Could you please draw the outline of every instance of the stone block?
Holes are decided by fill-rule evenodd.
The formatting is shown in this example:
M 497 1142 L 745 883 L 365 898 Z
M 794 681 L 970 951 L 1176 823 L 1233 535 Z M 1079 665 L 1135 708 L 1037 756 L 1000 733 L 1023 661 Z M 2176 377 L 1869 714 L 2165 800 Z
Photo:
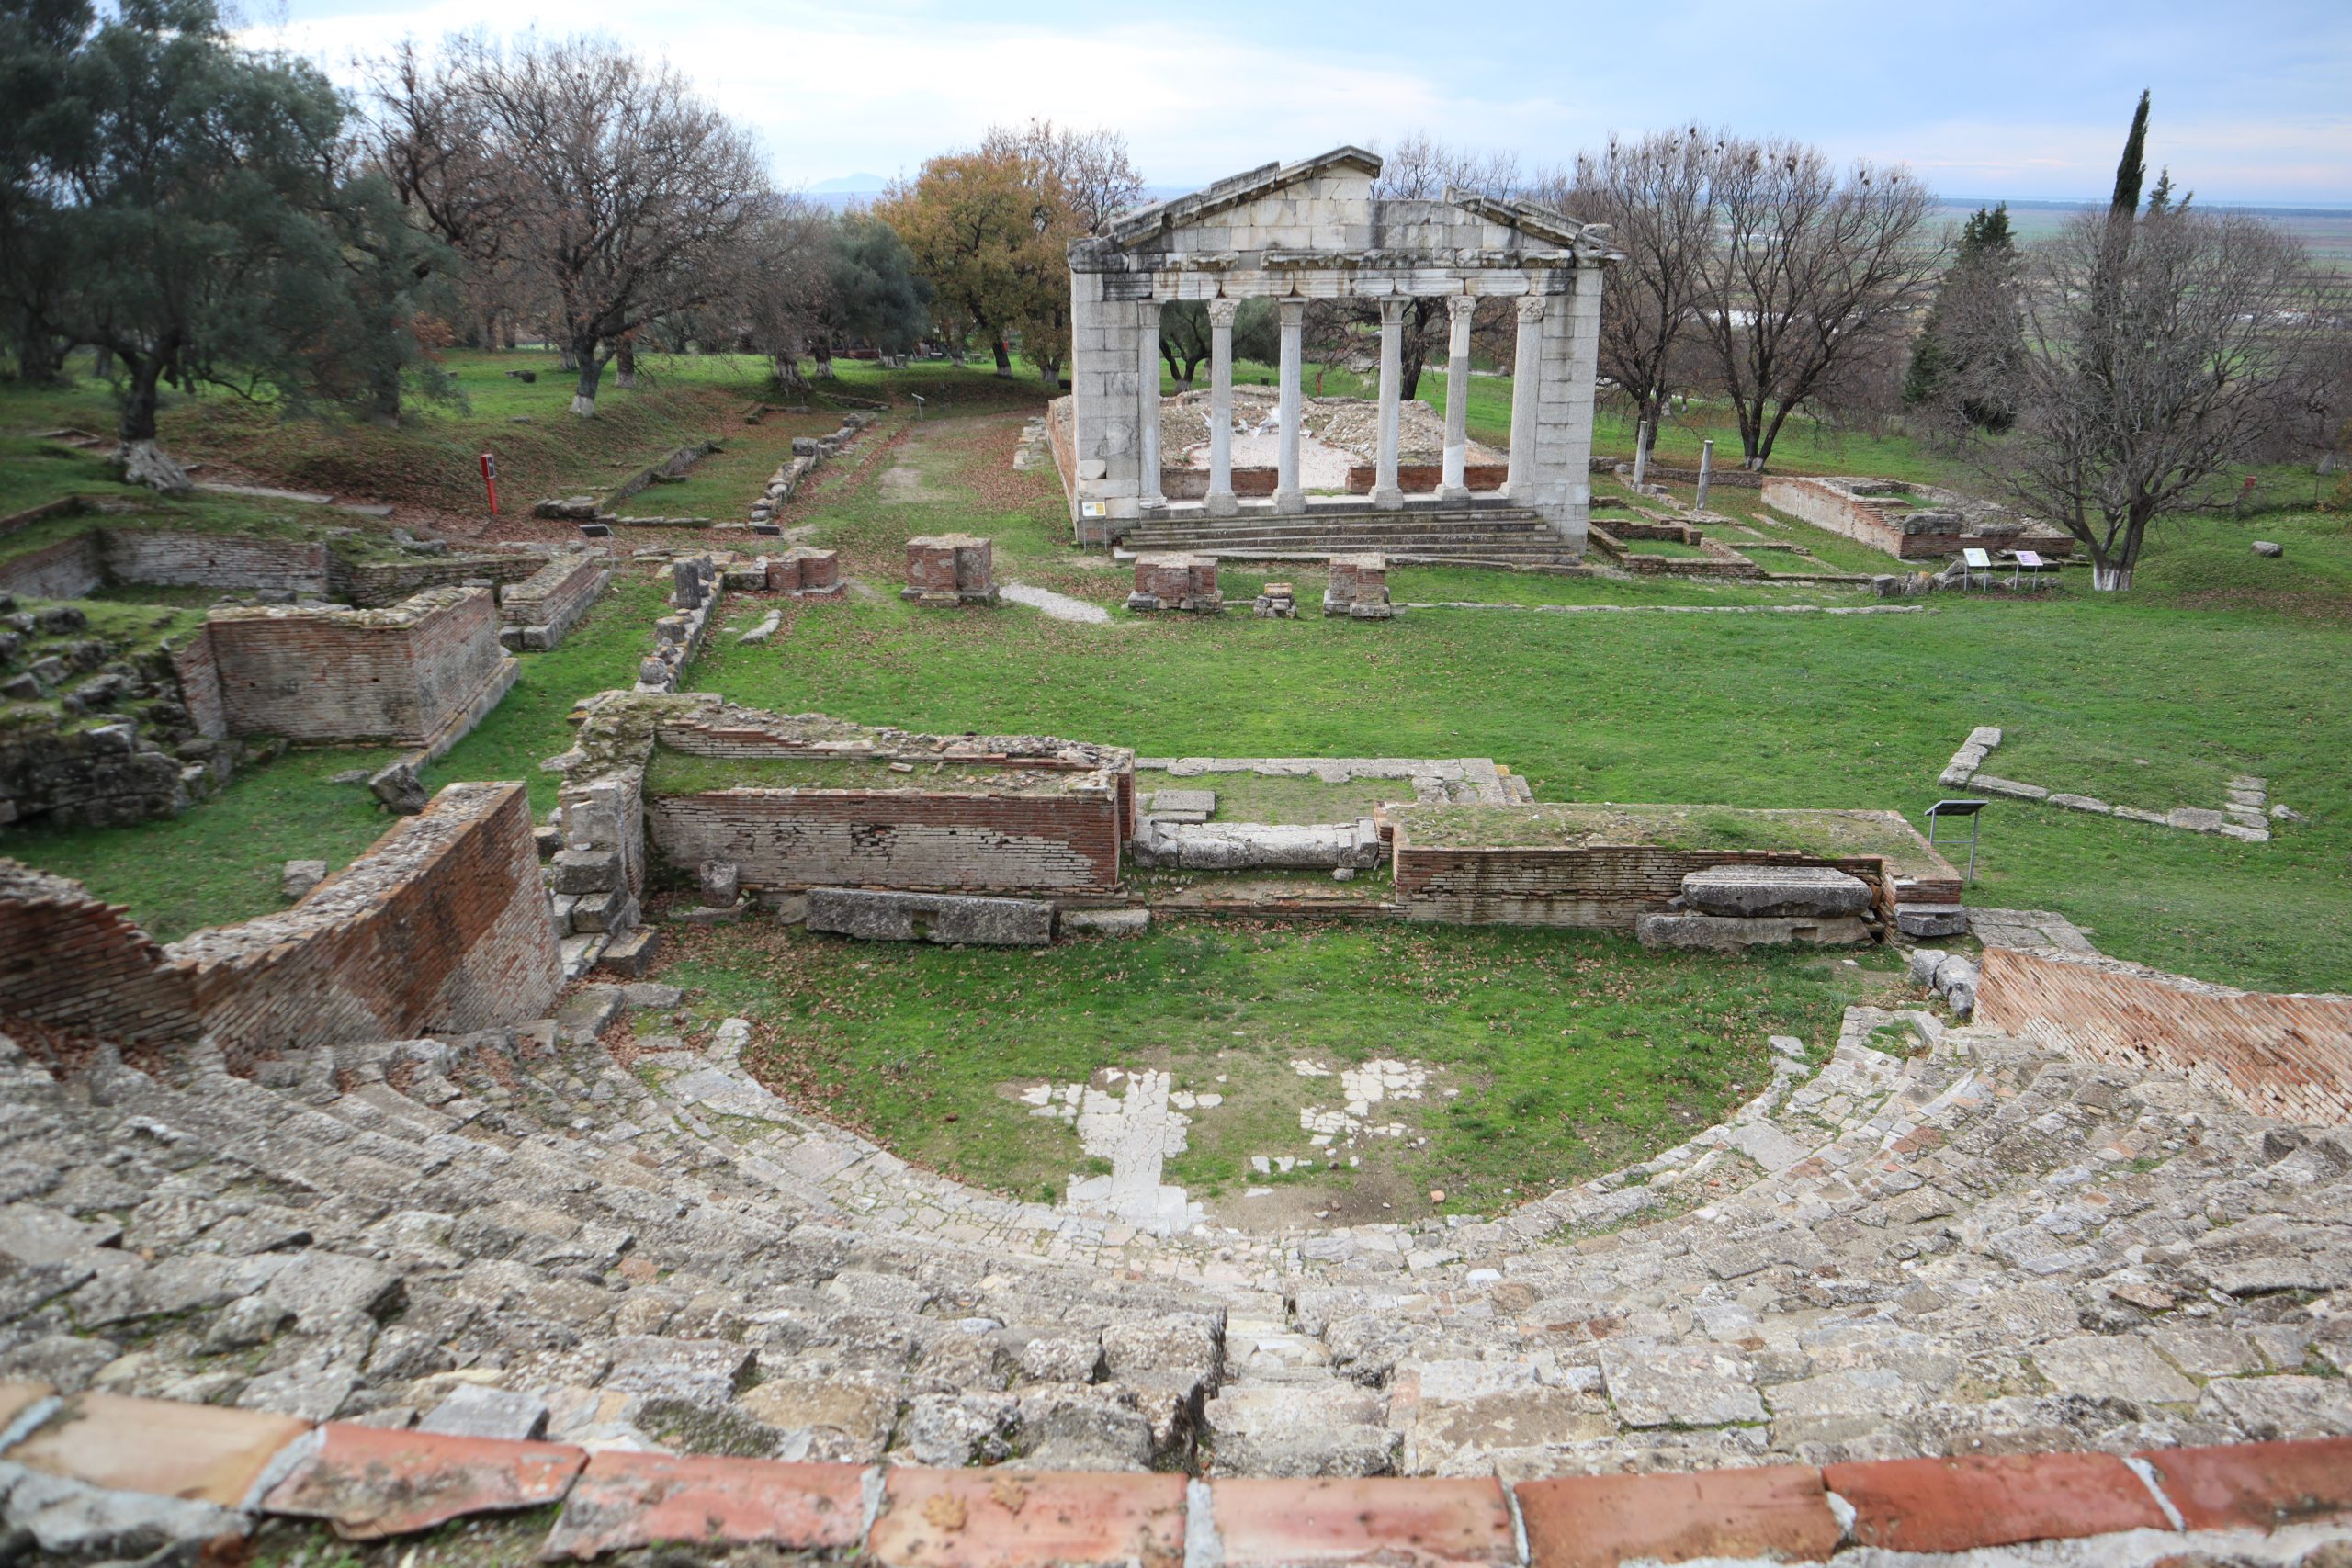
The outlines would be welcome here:
M 1637 916 L 1634 935 L 1646 947 L 1732 951 L 1750 946 L 1795 943 L 1849 944 L 1870 941 L 1871 931 L 1858 917 L 1847 916 L 1785 918 L 1741 918 L 1693 913 L 1660 913 Z
M 1896 928 L 1902 934 L 1917 938 L 1951 937 L 1965 934 L 1968 927 L 1967 910 L 1960 904 L 1910 904 L 1896 906 Z
M 422 812 L 429 802 L 430 796 L 413 765 L 404 759 L 388 765 L 368 779 L 368 788 L 380 803 L 398 815 L 415 815 Z
M 1162 789 L 1151 795 L 1148 813 L 1174 821 L 1204 822 L 1216 812 L 1216 794 L 1210 790 L 1188 789 Z
M 1828 867 L 1727 864 L 1688 874 L 1681 882 L 1682 899 L 1690 908 L 1703 914 L 1743 918 L 1860 915 L 1871 907 L 1872 893 L 1867 882 Z
M 722 908 L 732 906 L 740 897 L 740 866 L 736 862 L 712 860 L 701 863 L 697 872 L 697 890 L 707 907 Z
M 1125 605 L 1130 611 L 1148 612 L 1169 610 L 1208 615 L 1221 614 L 1225 606 L 1217 578 L 1217 562 L 1214 556 L 1177 553 L 1137 556 L 1135 566 L 1135 587 Z
M 1064 933 L 1073 935 L 1121 936 L 1140 935 L 1150 927 L 1150 913 L 1146 908 L 1099 909 L 1066 909 L 1059 914 L 1059 924 Z
M 623 885 L 625 879 L 618 850 L 565 849 L 556 852 L 549 863 L 548 876 L 549 887 L 559 894 L 583 895 L 611 890 Z
M 639 928 L 615 937 L 603 951 L 595 964 L 599 969 L 632 979 L 643 977 L 656 957 L 660 943 L 659 932 L 651 928 Z
M 821 887 L 809 889 L 806 923 L 808 929 L 871 940 L 927 941 L 941 944 L 1045 945 L 1052 941 L 1053 905 L 1043 900 Z
M 281 896 L 289 902 L 299 901 L 326 878 L 327 863 L 322 860 L 298 860 L 286 861 L 281 874 Z
M 1394 614 L 1385 582 L 1386 558 L 1377 553 L 1331 557 L 1329 568 L 1329 581 L 1324 599 L 1324 613 L 1328 615 L 1347 615 L 1356 618 L 1386 618 Z
M 550 1412 L 547 1402 L 537 1395 L 463 1382 L 418 1424 L 417 1430 L 426 1433 L 509 1440 L 529 1440 L 543 1437 Z

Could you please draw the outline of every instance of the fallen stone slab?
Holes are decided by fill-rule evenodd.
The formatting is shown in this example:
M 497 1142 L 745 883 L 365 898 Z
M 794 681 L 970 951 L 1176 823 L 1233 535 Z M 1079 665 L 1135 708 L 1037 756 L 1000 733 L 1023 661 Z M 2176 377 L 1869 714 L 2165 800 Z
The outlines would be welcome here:
M 1054 912 L 1052 904 L 1042 900 L 842 888 L 811 888 L 808 895 L 807 929 L 869 940 L 925 941 L 942 944 L 1046 945 L 1052 940 Z
M 1910 904 L 1897 906 L 1895 919 L 1896 929 L 1902 934 L 1917 938 L 1948 937 L 1964 934 L 1968 928 L 1968 910 L 1961 904 Z
M 1139 935 L 1149 928 L 1150 913 L 1147 908 L 1114 908 L 1110 909 L 1071 909 L 1062 911 L 1058 918 L 1064 933 L 1111 936 Z
M 1645 947 L 1732 951 L 1750 946 L 1798 943 L 1850 944 L 1870 941 L 1870 930 L 1857 916 L 1785 918 L 1740 918 L 1695 913 L 1664 913 L 1637 916 L 1634 933 Z
M 548 1402 L 533 1394 L 462 1382 L 418 1424 L 416 1430 L 429 1434 L 516 1440 L 535 1439 L 544 1435 L 549 1414 Z
M 1680 886 L 1684 900 L 1693 910 L 1709 915 L 1740 918 L 1858 915 L 1870 908 L 1873 893 L 1867 882 L 1830 867 L 1731 865 L 1711 867 L 1686 874 Z
M 1380 848 L 1376 826 L 1372 818 L 1360 818 L 1350 823 L 1299 826 L 1243 823 L 1177 823 L 1148 817 L 1135 845 L 1137 863 L 1146 866 L 1203 871 L 1265 869 L 1371 870 L 1379 864 Z

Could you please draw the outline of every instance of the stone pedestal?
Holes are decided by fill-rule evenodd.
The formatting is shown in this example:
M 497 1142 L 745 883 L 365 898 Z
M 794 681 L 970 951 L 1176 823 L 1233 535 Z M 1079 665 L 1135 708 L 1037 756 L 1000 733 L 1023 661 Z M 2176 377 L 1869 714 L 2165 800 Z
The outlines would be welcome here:
M 795 547 L 781 558 L 768 559 L 765 570 L 765 587 L 769 592 L 787 592 L 796 597 L 832 598 L 841 596 L 845 590 L 840 575 L 838 552 L 804 546 Z
M 1217 560 L 1212 556 L 1187 554 L 1156 554 L 1137 556 L 1135 564 L 1135 588 L 1125 604 L 1129 610 L 1146 612 L 1170 610 L 1205 615 L 1220 615 L 1225 607 L 1217 579 Z
M 908 586 L 901 591 L 902 600 L 933 606 L 951 606 L 966 604 L 995 604 L 999 597 L 992 572 L 992 542 L 988 538 L 956 534 L 910 538 L 908 542 Z
M 1253 603 L 1253 615 L 1266 618 L 1295 618 L 1296 611 L 1295 586 L 1289 582 L 1270 581 L 1263 584 L 1260 594 Z
M 1385 586 L 1385 558 L 1378 553 L 1332 557 L 1329 563 L 1329 579 L 1323 603 L 1324 615 L 1369 619 L 1391 618 L 1395 613 Z

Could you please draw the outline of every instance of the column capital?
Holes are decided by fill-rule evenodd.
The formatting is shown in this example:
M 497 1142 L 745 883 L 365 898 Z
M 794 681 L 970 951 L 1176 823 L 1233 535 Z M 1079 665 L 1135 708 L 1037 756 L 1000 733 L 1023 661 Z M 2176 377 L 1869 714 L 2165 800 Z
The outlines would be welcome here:
M 1447 298 L 1446 306 L 1450 321 L 1457 321 L 1469 319 L 1474 315 L 1479 302 L 1476 297 L 1465 294 L 1457 294 Z
M 1238 301 L 1232 299 L 1219 297 L 1206 301 L 1206 311 L 1213 327 L 1230 328 L 1235 322 Z
M 1396 296 L 1381 299 L 1378 302 L 1383 327 L 1401 323 L 1408 308 L 1412 302 L 1408 297 Z
M 1306 301 L 1301 298 L 1290 297 L 1276 300 L 1280 324 L 1286 328 L 1302 325 Z
M 1535 295 L 1521 297 L 1517 303 L 1517 310 L 1520 321 L 1531 323 L 1539 322 L 1544 319 L 1548 302 L 1545 297 Z

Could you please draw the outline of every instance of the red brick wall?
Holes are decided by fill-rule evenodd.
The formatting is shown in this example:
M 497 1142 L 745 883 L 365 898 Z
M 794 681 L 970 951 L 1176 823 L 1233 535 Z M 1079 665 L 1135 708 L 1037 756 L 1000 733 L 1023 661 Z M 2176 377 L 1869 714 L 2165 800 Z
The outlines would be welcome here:
M 17 1018 L 119 1043 L 168 1043 L 191 1038 L 197 1032 L 197 1018 L 187 977 L 164 967 L 164 951 L 128 919 L 124 908 L 107 905 L 74 882 L 0 858 L 0 1018 Z
M 414 745 L 426 739 L 491 677 L 503 657 L 488 591 L 447 590 L 436 600 L 398 611 L 242 610 L 214 614 L 209 624 L 228 724 L 235 733 L 275 734 L 303 741 L 389 740 Z
M 101 531 L 103 560 L 108 576 L 117 581 L 164 586 L 194 586 L 234 590 L 270 590 L 325 593 L 329 583 L 328 549 L 322 542 L 220 535 L 170 529 L 112 528 Z
M 0 563 L 0 591 L 28 598 L 82 598 L 101 585 L 104 581 L 98 545 L 93 534 L 83 533 Z
M 469 580 L 486 579 L 497 583 L 518 582 L 535 574 L 544 562 L 534 555 L 494 555 L 458 556 L 364 564 L 336 560 L 332 565 L 333 591 L 361 606 L 379 607 L 393 606 L 418 592 L 435 587 L 460 586 Z
M 1399 464 L 1398 476 L 1399 489 L 1408 493 L 1437 491 L 1442 481 L 1442 466 L 1438 464 Z M 1493 491 L 1501 490 L 1509 479 L 1507 464 L 1467 464 L 1464 469 L 1464 486 L 1473 491 Z M 1376 482 L 1377 469 L 1374 465 L 1351 465 L 1348 476 L 1348 489 L 1351 493 L 1368 494 Z
M 1542 925 L 1630 930 L 1638 915 L 1662 911 L 1690 872 L 1733 863 L 1771 865 L 1829 865 L 1883 887 L 1883 863 L 1875 857 L 1835 860 L 1776 852 L 1706 852 L 1639 847 L 1453 849 L 1415 845 L 1400 835 L 1395 853 L 1396 897 L 1408 919 L 1434 923 Z
M 283 913 L 197 933 L 165 951 L 185 976 L 206 1028 L 232 1056 L 436 1032 L 469 1031 L 546 1016 L 560 990 L 556 942 L 525 789 L 520 783 L 450 784 L 422 814 L 401 820 L 359 859 Z
M 654 852 L 683 867 L 710 860 L 735 861 L 746 886 L 761 888 L 840 885 L 905 888 L 988 890 L 1106 890 L 1118 885 L 1122 808 L 1116 792 L 1027 796 L 855 791 L 742 790 L 646 797 L 646 830 Z
M 1984 954 L 1975 1016 L 2012 1034 L 2075 1055 L 2137 1068 L 2174 1072 L 2257 1113 L 2308 1123 L 2352 1124 L 2352 996 L 2247 993 L 2207 985 L 2114 960 L 1990 949 Z

